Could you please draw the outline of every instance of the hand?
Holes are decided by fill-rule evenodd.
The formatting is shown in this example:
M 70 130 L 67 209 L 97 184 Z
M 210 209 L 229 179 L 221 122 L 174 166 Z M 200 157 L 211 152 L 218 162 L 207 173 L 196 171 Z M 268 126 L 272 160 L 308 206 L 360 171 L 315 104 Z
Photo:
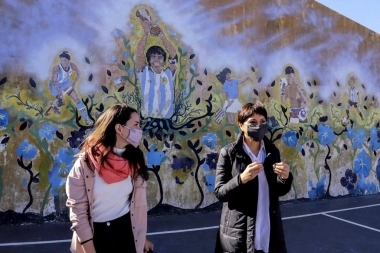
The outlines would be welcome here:
M 92 239 L 91 241 L 89 241 L 87 242 L 82 245 L 81 246 L 84 252 L 87 253 L 93 253 L 97 252 L 95 250 L 94 244 Z
M 63 98 L 63 92 L 60 88 L 58 91 L 58 95 L 56 97 L 57 99 L 62 98 Z
M 277 163 L 273 164 L 274 173 L 275 173 L 282 179 L 287 179 L 289 176 L 289 172 L 290 172 L 288 164 L 287 164 L 283 162 L 279 162 L 281 163 Z
M 143 20 L 145 21 L 141 21 L 141 23 L 143 27 L 144 32 L 147 36 L 150 32 L 150 30 L 152 26 L 152 22 L 148 20 Z
M 262 163 L 258 162 L 254 162 L 250 164 L 249 164 L 244 171 L 240 176 L 241 182 L 244 184 L 253 179 L 262 171 L 264 167 Z
M 153 251 L 154 245 L 155 244 L 151 243 L 147 238 L 144 245 L 144 253 L 146 253 L 150 251 Z

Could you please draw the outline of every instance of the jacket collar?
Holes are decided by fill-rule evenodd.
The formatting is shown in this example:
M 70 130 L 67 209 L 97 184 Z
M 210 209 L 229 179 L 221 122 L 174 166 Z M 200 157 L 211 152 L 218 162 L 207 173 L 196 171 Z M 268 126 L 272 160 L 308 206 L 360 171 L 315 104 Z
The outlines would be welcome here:
M 232 150 L 232 153 L 236 155 L 236 158 L 247 158 L 251 159 L 249 157 L 244 150 L 243 146 L 244 138 L 243 139 L 244 136 L 242 132 L 241 131 L 237 137 L 235 144 Z M 267 158 L 273 154 L 275 146 L 274 145 L 269 139 L 265 136 L 263 140 L 264 142 L 264 146 L 266 153 L 266 158 Z

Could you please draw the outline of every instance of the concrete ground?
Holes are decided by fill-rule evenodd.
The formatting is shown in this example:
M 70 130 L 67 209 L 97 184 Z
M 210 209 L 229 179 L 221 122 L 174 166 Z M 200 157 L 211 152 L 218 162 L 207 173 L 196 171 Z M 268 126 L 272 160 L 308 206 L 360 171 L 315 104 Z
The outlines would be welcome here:
M 350 252 L 367 253 L 379 252 L 380 244 L 380 194 L 367 196 L 340 198 L 310 202 L 292 203 L 286 203 L 281 205 L 286 240 L 289 253 L 329 253 L 333 252 L 342 253 Z M 171 215 L 148 218 L 149 232 L 148 238 L 155 244 L 155 250 L 159 253 L 206 253 L 213 252 L 216 234 L 220 216 L 220 211 L 207 213 L 195 213 L 183 215 Z M 69 252 L 69 243 L 71 235 L 69 223 L 45 223 L 41 225 L 0 226 L 0 252 L 9 253 L 39 253 L 52 252 L 56 253 Z

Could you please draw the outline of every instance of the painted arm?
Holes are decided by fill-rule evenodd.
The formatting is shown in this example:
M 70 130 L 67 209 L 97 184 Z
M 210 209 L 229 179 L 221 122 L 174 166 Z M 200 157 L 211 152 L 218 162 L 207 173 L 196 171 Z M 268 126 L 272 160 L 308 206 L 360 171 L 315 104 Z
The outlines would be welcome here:
M 243 83 L 249 79 L 249 80 L 253 81 L 253 79 L 249 76 L 245 76 L 247 77 L 242 78 L 239 83 L 239 84 Z
M 77 84 L 77 82 L 79 79 L 81 74 L 78 67 L 75 65 L 77 64 L 71 63 L 71 66 L 72 70 L 76 72 L 76 76 L 75 79 L 72 84 L 72 87 L 75 88 Z
M 151 22 L 147 20 L 143 21 L 140 20 L 141 26 L 142 24 L 143 30 L 144 32 L 137 45 L 136 54 L 136 65 L 137 71 L 141 71 L 144 67 L 146 65 L 146 61 L 145 57 L 144 52 L 146 46 L 147 38 L 150 32 Z
M 51 82 L 52 84 L 56 89 L 60 95 L 62 95 L 62 91 L 58 85 L 57 78 L 58 80 L 59 70 L 59 65 L 57 65 L 53 67 L 51 78 Z
M 304 102 L 306 107 L 306 102 L 308 101 L 306 95 L 305 96 L 306 92 L 302 87 L 301 89 L 301 87 L 298 83 L 297 86 L 298 93 Z
M 173 46 L 170 42 L 166 37 L 164 33 L 161 28 L 161 30 L 158 36 L 159 36 L 165 47 L 169 53 L 169 63 L 171 59 L 172 60 L 173 60 L 177 58 L 176 56 L 177 56 L 176 52 Z M 176 63 L 170 63 L 169 66 L 172 72 L 174 73 L 177 67 Z

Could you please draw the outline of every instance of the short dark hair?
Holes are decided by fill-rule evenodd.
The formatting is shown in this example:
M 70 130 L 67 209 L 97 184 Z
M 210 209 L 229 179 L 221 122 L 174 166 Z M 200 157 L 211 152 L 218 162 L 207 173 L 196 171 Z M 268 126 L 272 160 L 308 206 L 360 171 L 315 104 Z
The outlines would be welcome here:
M 258 114 L 264 116 L 266 120 L 267 118 L 267 112 L 264 106 L 260 101 L 256 101 L 255 103 L 248 103 L 242 106 L 242 107 L 238 112 L 238 122 L 239 124 L 243 124 L 248 118 L 255 114 Z
M 294 74 L 295 73 L 293 68 L 291 66 L 287 66 L 285 69 L 285 74 L 289 74 L 293 73 Z
M 147 50 L 146 55 L 147 62 L 150 66 L 150 58 L 152 54 L 156 54 L 161 55 L 164 57 L 164 62 L 166 62 L 166 54 L 165 50 L 164 50 L 159 46 L 152 46 Z
M 59 58 L 65 58 L 69 60 L 70 60 L 70 56 L 68 51 L 63 51 L 59 56 Z

